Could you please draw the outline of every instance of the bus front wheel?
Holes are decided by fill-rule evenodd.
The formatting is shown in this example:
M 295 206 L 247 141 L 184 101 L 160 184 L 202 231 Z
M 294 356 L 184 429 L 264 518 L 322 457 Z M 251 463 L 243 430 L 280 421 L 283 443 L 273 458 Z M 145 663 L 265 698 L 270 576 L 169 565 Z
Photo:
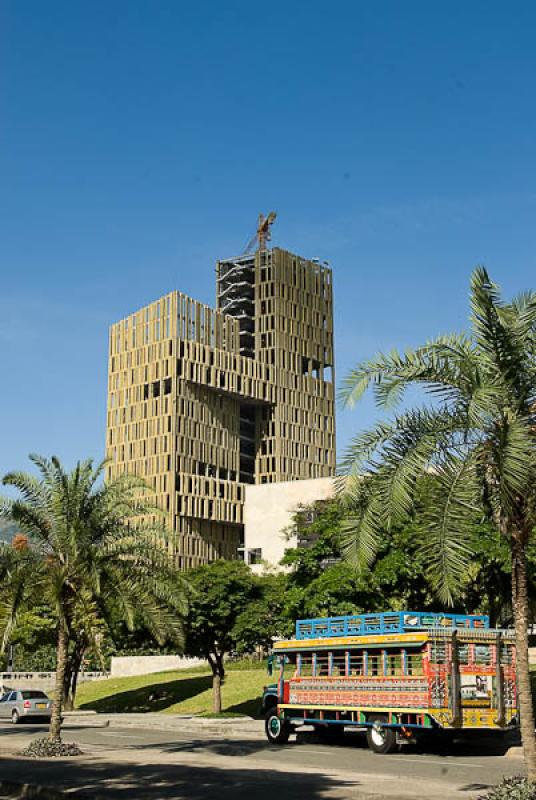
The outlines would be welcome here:
M 382 724 L 383 720 L 377 719 L 373 721 L 371 726 L 367 728 L 367 743 L 369 748 L 374 752 L 380 754 L 387 754 L 392 752 L 397 749 L 396 733 L 394 729 L 386 727 Z
M 272 744 L 284 744 L 288 741 L 291 731 L 290 724 L 285 720 L 280 719 L 275 709 L 269 711 L 265 720 L 265 730 L 268 741 Z

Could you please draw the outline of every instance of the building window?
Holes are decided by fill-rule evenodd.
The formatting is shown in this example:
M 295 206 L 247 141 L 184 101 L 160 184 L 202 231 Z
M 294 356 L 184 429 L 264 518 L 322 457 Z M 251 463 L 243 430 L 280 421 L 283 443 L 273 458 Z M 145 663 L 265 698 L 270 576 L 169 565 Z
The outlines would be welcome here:
M 262 560 L 262 548 L 254 548 L 248 550 L 248 564 L 253 565 L 260 564 Z

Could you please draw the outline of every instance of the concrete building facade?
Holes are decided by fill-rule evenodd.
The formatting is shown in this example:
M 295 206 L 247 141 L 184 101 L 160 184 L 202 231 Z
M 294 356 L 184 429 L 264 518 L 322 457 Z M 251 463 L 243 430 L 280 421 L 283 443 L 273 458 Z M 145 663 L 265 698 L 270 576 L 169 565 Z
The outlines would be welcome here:
M 300 508 L 333 497 L 335 493 L 335 479 L 326 477 L 306 480 L 290 481 L 265 485 L 247 486 L 245 492 L 244 518 L 245 528 L 244 559 L 255 573 L 262 573 L 266 567 L 272 568 L 278 567 L 286 549 L 297 547 L 299 544 L 296 531 L 293 527 L 293 517 Z
M 187 568 L 219 558 L 237 558 L 243 538 L 243 510 L 246 485 L 332 476 L 335 469 L 333 318 L 332 272 L 327 266 L 305 259 L 276 247 L 238 258 L 221 260 L 217 266 L 217 306 L 215 310 L 175 290 L 110 327 L 106 453 L 109 460 L 108 477 L 131 472 L 151 482 L 172 531 L 175 551 L 181 567 Z

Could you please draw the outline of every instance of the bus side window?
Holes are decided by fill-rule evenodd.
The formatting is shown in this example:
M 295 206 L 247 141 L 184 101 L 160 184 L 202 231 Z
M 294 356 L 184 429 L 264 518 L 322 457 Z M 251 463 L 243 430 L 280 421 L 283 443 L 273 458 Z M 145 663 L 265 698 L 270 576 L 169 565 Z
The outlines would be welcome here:
M 289 654 L 284 658 L 283 673 L 283 677 L 288 680 L 288 679 L 296 676 L 297 668 L 297 660 L 295 654 Z
M 470 663 L 470 651 L 469 644 L 463 643 L 465 644 L 458 644 L 458 662 L 461 664 L 466 665 Z
M 332 676 L 346 676 L 346 655 L 344 651 L 334 651 L 332 658 Z
M 350 652 L 350 675 L 355 676 L 360 676 L 364 675 L 364 657 L 362 652 Z
M 492 663 L 492 657 L 491 648 L 489 644 L 474 644 L 474 660 L 476 664 L 480 664 L 489 665 Z
M 423 657 L 421 651 L 416 653 L 407 653 L 407 674 L 410 676 L 416 676 L 423 675 Z
M 403 658 L 401 652 L 388 652 L 386 660 L 386 674 L 389 676 L 399 676 L 403 675 Z
M 300 661 L 301 661 L 299 673 L 299 677 L 309 677 L 313 675 L 313 657 L 311 653 L 302 653 Z
M 373 676 L 377 676 L 382 674 L 382 658 L 381 654 L 377 653 L 369 653 L 368 664 L 368 675 Z
M 447 661 L 447 646 L 445 641 L 438 641 L 440 642 L 433 641 L 430 646 L 430 659 L 433 664 L 445 664 Z
M 316 662 L 316 676 L 319 677 L 328 676 L 329 672 L 329 657 L 328 652 L 321 652 L 317 653 Z

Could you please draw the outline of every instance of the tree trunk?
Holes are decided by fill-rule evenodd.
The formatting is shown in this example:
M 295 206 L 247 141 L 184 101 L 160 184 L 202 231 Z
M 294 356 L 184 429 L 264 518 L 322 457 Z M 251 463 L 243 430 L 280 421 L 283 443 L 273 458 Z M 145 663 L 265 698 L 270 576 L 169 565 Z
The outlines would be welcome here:
M 512 596 L 516 641 L 516 666 L 518 693 L 518 706 L 520 714 L 520 725 L 524 756 L 529 781 L 536 784 L 536 743 L 534 713 L 532 699 L 528 652 L 528 605 L 527 582 L 526 547 L 526 538 L 520 533 L 516 532 L 512 536 Z
M 215 654 L 208 657 L 208 660 L 212 670 L 213 676 L 213 713 L 220 714 L 222 710 L 222 701 L 221 688 L 224 682 L 225 675 L 223 661 L 223 655 Z
M 68 711 L 72 710 L 71 695 L 71 683 L 73 674 L 74 664 L 73 666 L 74 653 L 69 654 L 69 643 L 67 646 L 67 654 L 63 685 L 64 709 Z
M 217 670 L 213 672 L 213 713 L 220 714 L 222 709 L 221 688 L 221 678 Z
M 77 641 L 71 654 L 67 656 L 65 673 L 64 678 L 64 706 L 65 710 L 73 710 L 76 693 L 78 677 L 85 651 L 85 643 Z
M 76 696 L 77 686 L 78 679 L 80 671 L 81 663 L 83 656 L 82 654 L 80 661 L 75 671 L 73 671 L 71 682 L 69 699 L 70 705 L 70 709 L 73 710 Z
M 64 696 L 64 682 L 67 657 L 68 635 L 64 623 L 61 619 L 58 623 L 57 636 L 57 653 L 56 662 L 55 693 L 50 723 L 49 734 L 49 739 L 55 741 L 61 741 L 61 718 Z

